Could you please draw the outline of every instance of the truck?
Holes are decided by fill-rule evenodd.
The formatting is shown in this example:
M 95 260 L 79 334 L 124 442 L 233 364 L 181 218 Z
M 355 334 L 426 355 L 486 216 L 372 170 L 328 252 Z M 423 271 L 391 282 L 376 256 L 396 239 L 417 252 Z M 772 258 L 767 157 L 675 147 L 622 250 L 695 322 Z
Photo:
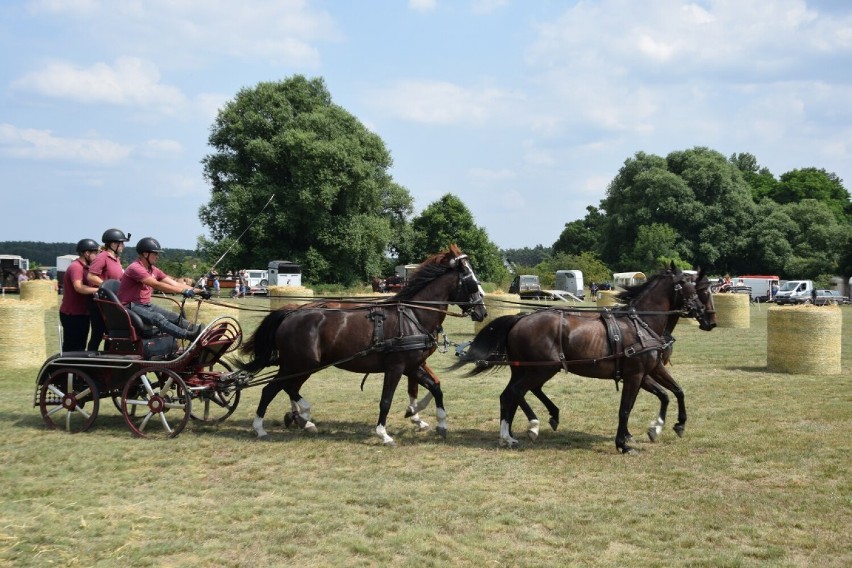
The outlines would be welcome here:
M 557 270 L 555 273 L 555 289 L 558 290 L 568 292 L 574 296 L 581 300 L 585 300 L 584 289 L 584 284 L 582 271 L 578 270 Z
M 750 288 L 751 300 L 757 302 L 768 302 L 773 300 L 775 292 L 780 288 L 780 280 L 778 276 L 774 275 L 744 275 L 732 280 L 739 286 L 741 281 L 743 286 Z
M 509 287 L 509 293 L 514 294 L 518 294 L 523 299 L 532 298 L 537 299 L 541 299 L 544 295 L 541 288 L 538 275 L 516 275 Z
M 782 283 L 774 299 L 775 303 L 779 305 L 792 304 L 803 304 L 812 302 L 814 286 L 813 281 L 809 280 L 790 280 Z

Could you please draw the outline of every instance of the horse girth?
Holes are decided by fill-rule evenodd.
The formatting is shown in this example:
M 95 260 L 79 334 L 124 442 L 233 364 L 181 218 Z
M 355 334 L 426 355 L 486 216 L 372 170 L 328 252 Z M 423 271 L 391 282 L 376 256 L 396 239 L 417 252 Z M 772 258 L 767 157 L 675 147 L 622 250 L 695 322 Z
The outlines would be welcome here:
M 403 305 L 397 305 L 398 316 L 397 335 L 386 339 L 384 322 L 386 318 L 385 309 L 381 307 L 375 307 L 370 309 L 367 317 L 373 321 L 374 325 L 371 348 L 371 352 L 385 353 L 432 349 L 437 346 L 437 337 L 424 329 L 415 315 Z

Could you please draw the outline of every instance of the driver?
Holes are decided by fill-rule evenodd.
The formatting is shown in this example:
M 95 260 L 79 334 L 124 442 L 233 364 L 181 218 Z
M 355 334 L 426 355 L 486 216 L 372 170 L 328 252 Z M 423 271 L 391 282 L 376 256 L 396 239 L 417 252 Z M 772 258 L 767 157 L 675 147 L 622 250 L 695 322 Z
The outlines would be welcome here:
M 162 249 L 159 242 L 151 237 L 141 238 L 135 247 L 139 257 L 127 267 L 121 279 L 118 294 L 119 301 L 139 316 L 145 323 L 154 325 L 164 332 L 180 339 L 196 340 L 201 331 L 202 325 L 194 325 L 176 313 L 151 303 L 152 291 L 156 290 L 168 293 L 180 293 L 187 298 L 195 296 L 195 290 L 179 283 L 155 266 Z

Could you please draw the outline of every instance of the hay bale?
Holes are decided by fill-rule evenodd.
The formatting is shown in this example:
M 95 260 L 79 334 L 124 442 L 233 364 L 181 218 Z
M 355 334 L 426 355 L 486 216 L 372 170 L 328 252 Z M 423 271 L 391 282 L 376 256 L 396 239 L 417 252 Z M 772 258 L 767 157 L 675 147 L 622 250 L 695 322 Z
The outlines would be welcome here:
M 598 307 L 615 306 L 621 303 L 617 300 L 617 296 L 621 292 L 617 290 L 602 290 L 598 291 L 596 301 Z
M 520 313 L 520 306 L 516 304 L 521 300 L 520 296 L 516 294 L 496 293 L 486 293 L 484 299 L 488 315 L 482 322 L 474 322 L 474 333 L 478 333 L 483 329 L 494 319 L 501 316 L 516 314 Z
M 23 301 L 33 302 L 41 304 L 44 308 L 49 309 L 57 307 L 59 302 L 58 301 L 57 285 L 55 281 L 49 280 L 28 280 L 20 283 L 20 299 Z
M 713 294 L 713 300 L 716 311 L 716 319 L 717 327 L 722 328 L 750 328 L 750 296 L 747 294 L 727 293 Z
M 303 305 L 313 301 L 314 292 L 311 288 L 290 286 L 268 286 L 268 292 L 270 303 L 270 309 L 275 310 L 281 307 Z
M 205 324 L 209 323 L 217 317 L 224 316 L 228 316 L 238 321 L 240 310 L 236 307 L 232 307 L 225 305 L 220 305 L 207 302 L 201 302 L 198 309 L 198 321 Z M 192 307 L 188 301 L 185 309 L 187 313 L 187 317 L 192 321 L 194 320 L 196 302 L 192 302 Z
M 783 307 L 779 306 L 770 308 L 767 313 L 767 371 L 800 374 L 832 375 L 841 373 L 841 350 L 842 314 L 841 308 L 837 306 L 819 306 L 804 305 L 800 306 Z
M 41 303 L 29 301 L 0 299 L 0 368 L 19 368 L 40 367 L 46 358 L 45 321 L 45 308 Z

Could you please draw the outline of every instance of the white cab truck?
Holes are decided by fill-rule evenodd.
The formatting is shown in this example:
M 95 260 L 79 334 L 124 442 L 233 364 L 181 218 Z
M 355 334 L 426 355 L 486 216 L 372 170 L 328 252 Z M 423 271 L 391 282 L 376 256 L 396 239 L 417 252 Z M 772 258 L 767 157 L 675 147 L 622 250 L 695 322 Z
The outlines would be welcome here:
M 567 292 L 581 300 L 584 300 L 584 284 L 583 275 L 580 270 L 557 270 L 555 273 L 555 290 Z
M 813 298 L 814 283 L 810 280 L 790 280 L 783 283 L 775 296 L 775 302 L 780 305 L 789 304 L 800 304 L 811 303 Z

